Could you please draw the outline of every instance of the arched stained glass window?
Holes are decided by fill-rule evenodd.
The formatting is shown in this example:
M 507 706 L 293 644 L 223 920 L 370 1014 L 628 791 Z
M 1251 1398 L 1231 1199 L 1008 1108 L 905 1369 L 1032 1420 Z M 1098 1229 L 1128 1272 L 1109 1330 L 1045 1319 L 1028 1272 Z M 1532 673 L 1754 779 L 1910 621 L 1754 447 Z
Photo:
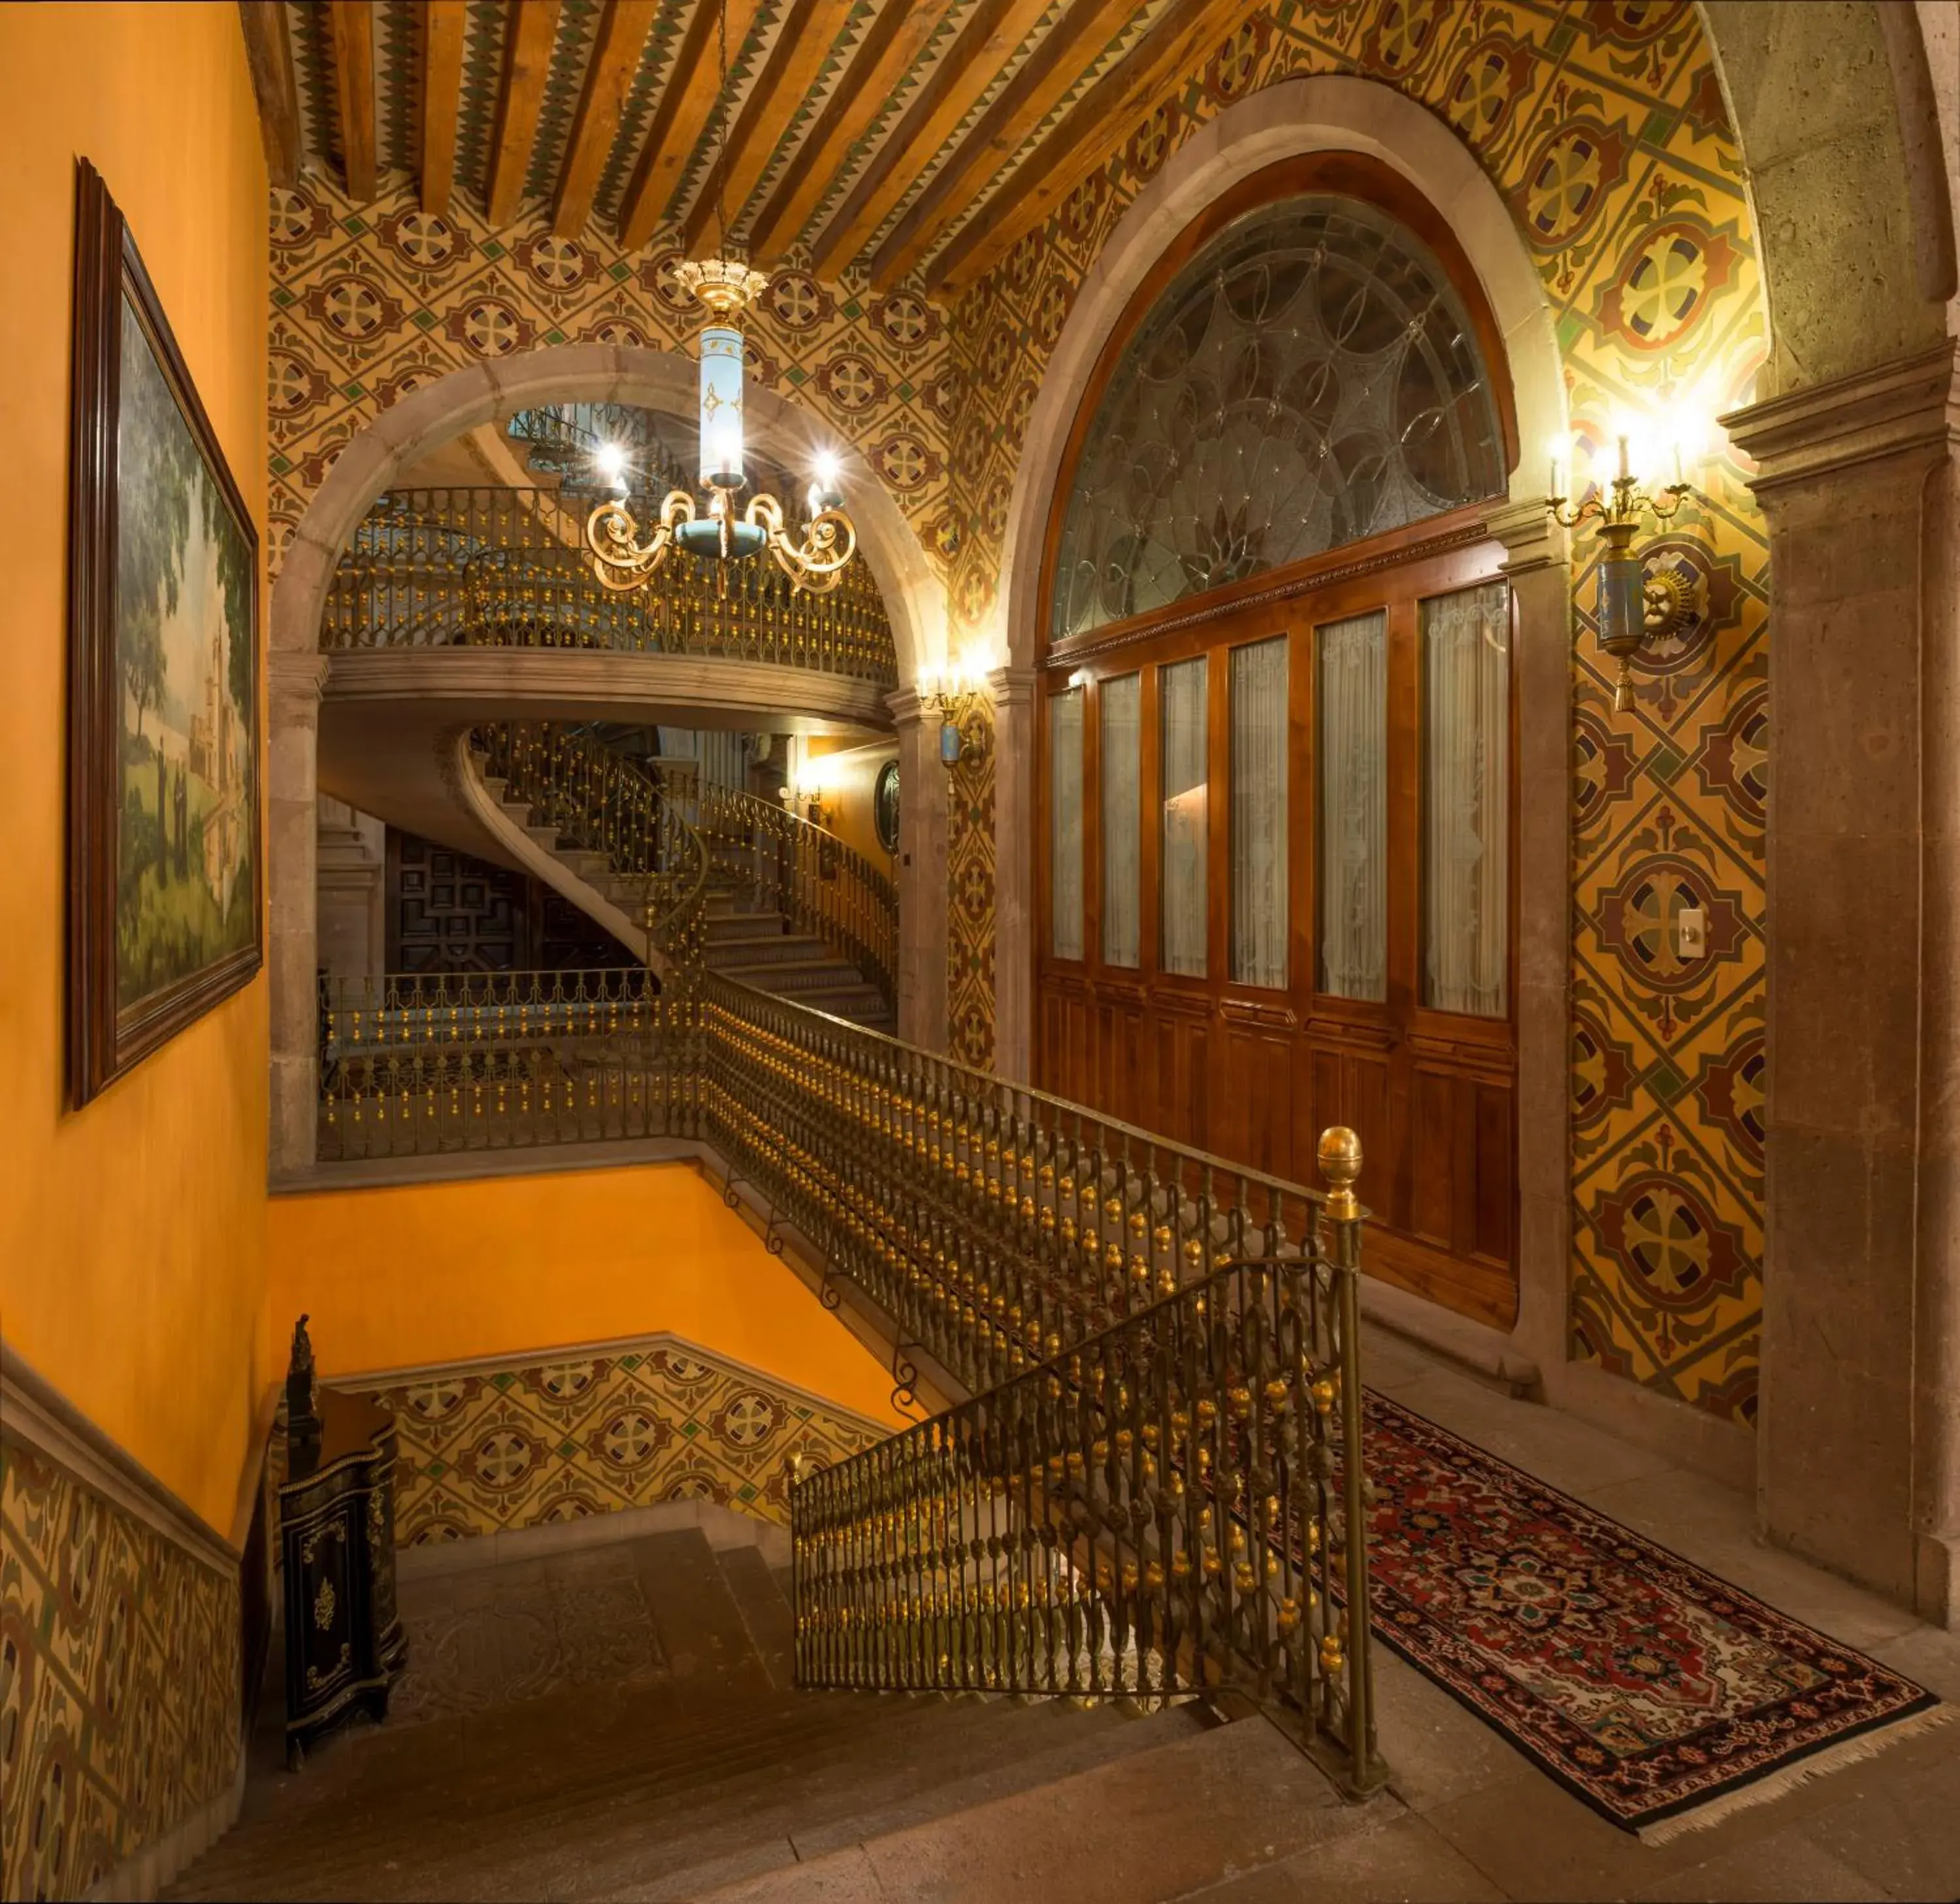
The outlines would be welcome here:
M 1445 271 L 1408 230 L 1381 211 L 1351 197 L 1316 195 L 1293 198 L 1250 213 L 1221 231 L 1174 279 L 1122 352 L 1085 439 L 1067 505 L 1055 575 L 1052 638 L 1061 639 L 1505 491 L 1505 458 L 1500 417 L 1467 312 Z

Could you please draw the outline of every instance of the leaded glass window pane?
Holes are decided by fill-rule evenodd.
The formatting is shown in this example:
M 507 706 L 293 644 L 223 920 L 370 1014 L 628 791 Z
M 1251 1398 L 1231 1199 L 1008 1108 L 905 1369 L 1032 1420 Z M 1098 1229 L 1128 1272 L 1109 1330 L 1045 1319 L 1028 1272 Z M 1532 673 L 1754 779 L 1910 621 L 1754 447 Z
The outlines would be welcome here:
M 1509 586 L 1501 580 L 1421 602 L 1419 616 L 1423 657 L 1424 734 L 1423 1003 L 1448 1011 L 1502 1017 L 1507 1010 L 1510 675 Z
M 1134 673 L 1104 681 L 1099 691 L 1102 871 L 1102 958 L 1108 966 L 1133 968 L 1139 965 L 1141 950 L 1141 674 Z
M 1084 932 L 1083 820 L 1083 690 L 1077 687 L 1051 696 L 1048 705 L 1051 747 L 1051 906 L 1053 954 L 1057 957 L 1077 960 L 1083 957 Z
M 1386 709 L 1387 657 L 1386 614 L 1379 609 L 1322 626 L 1317 631 L 1318 675 L 1316 697 L 1319 772 L 1319 989 L 1336 996 L 1377 1002 L 1386 998 L 1387 848 Z
M 1376 209 L 1348 198 L 1311 195 L 1255 211 L 1221 232 L 1173 281 L 1124 350 L 1087 435 L 1064 519 L 1051 632 L 1058 640 L 1504 491 L 1507 479 L 1498 416 L 1467 313 L 1445 272 L 1411 232 Z
M 1287 779 L 1288 639 L 1282 637 L 1233 648 L 1230 656 L 1232 899 L 1232 978 L 1237 983 L 1276 989 L 1287 983 Z
M 1162 964 L 1166 973 L 1202 979 L 1207 966 L 1208 805 L 1207 661 L 1201 657 L 1162 668 L 1159 677 L 1161 701 L 1160 759 L 1162 785 Z

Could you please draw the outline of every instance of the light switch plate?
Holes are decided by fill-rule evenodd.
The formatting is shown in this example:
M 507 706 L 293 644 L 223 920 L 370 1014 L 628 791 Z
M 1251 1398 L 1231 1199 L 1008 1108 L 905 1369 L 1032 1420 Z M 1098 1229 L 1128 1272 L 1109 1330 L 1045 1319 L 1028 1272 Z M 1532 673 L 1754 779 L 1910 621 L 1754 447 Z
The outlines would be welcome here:
M 1682 908 L 1677 915 L 1676 929 L 1678 954 L 1682 959 L 1698 958 L 1706 956 L 1706 915 L 1704 909 L 1698 906 Z

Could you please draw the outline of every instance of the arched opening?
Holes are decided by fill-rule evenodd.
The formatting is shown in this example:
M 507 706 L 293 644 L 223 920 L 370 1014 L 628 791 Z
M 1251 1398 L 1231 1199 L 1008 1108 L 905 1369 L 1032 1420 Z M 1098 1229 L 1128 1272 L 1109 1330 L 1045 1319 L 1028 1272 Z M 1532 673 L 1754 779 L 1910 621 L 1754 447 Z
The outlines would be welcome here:
M 271 1150 L 275 1171 L 304 1168 L 313 1157 L 317 1080 L 317 820 L 320 696 L 327 669 L 319 645 L 323 611 L 339 556 L 377 499 L 438 446 L 482 425 L 549 403 L 612 403 L 685 419 L 695 404 L 695 367 L 685 355 L 652 350 L 580 344 L 536 350 L 514 365 L 478 365 L 417 387 L 350 441 L 337 458 L 288 543 L 272 596 L 269 801 L 273 1111 Z M 900 1031 L 921 1043 L 934 1042 L 943 1023 L 943 909 L 931 886 L 942 861 L 944 776 L 931 757 L 933 736 L 908 685 L 945 651 L 943 588 L 899 508 L 862 457 L 836 446 L 813 415 L 764 389 L 750 391 L 746 418 L 756 447 L 774 464 L 806 468 L 819 451 L 836 450 L 866 564 L 876 579 L 890 625 L 899 690 L 890 702 L 912 797 L 902 803 L 898 880 L 902 894 L 898 978 Z M 498 650 L 530 661 L 580 658 Z
M 1481 286 L 1444 218 L 1405 178 L 1364 154 L 1321 151 L 1262 168 L 1218 196 L 1180 231 L 1132 294 L 1085 384 L 1052 495 L 1043 559 L 1045 626 L 1038 693 L 1037 1083 L 1175 1138 L 1296 1181 L 1310 1174 L 1315 1135 L 1335 1122 L 1361 1132 L 1382 1228 L 1379 1272 L 1500 1329 L 1516 1313 L 1516 782 L 1510 589 L 1486 516 L 1517 460 L 1517 427 L 1502 337 Z

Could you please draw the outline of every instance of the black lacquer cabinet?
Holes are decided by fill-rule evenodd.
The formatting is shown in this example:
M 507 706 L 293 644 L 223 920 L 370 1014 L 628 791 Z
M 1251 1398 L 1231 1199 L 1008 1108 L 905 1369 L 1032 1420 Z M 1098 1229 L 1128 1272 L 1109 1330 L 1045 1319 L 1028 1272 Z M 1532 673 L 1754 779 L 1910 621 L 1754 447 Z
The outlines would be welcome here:
M 298 1769 L 313 1741 L 352 1713 L 364 1711 L 378 1722 L 385 1717 L 390 1692 L 405 1662 L 407 1645 L 396 1606 L 393 1470 L 397 1453 L 393 1416 L 363 1399 L 322 1390 L 317 1403 L 323 1425 L 317 1440 L 289 1445 L 278 1488 L 279 1530 L 283 1569 L 288 1759 Z

